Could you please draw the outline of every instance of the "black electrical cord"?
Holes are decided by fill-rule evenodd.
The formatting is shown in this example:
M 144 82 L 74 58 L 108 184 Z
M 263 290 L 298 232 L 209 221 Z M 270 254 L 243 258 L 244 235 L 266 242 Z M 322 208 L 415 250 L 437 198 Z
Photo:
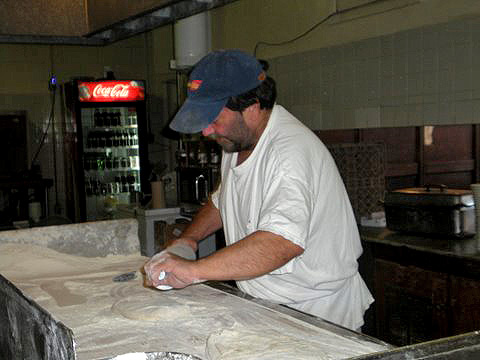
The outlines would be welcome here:
M 46 136 L 47 138 L 49 128 L 53 121 L 54 115 L 56 92 L 56 87 L 52 87 L 51 90 L 51 109 L 47 126 L 44 132 L 38 148 L 31 162 L 30 168 L 31 170 L 33 166 L 38 157 L 41 150 L 45 142 Z
M 325 22 L 332 17 L 341 13 L 342 12 L 340 12 L 336 10 L 335 11 L 331 13 L 315 24 L 307 30 L 299 35 L 289 40 L 275 43 L 261 41 L 256 44 L 254 48 L 254 52 L 253 54 L 255 58 L 257 55 L 257 50 L 260 45 L 275 46 L 280 46 L 295 42 L 296 41 L 305 36 L 314 30 Z
M 322 19 L 304 32 L 297 36 L 292 39 L 286 41 L 274 43 L 266 42 L 257 42 L 254 48 L 253 56 L 257 58 L 257 50 L 260 45 L 275 46 L 280 46 L 295 42 L 296 41 L 310 33 L 329 19 L 334 16 L 349 12 L 354 10 L 372 5 L 372 3 L 368 3 L 366 4 L 361 4 L 340 10 L 336 7 L 334 11 Z M 388 0 L 376 0 L 376 2 L 383 2 Z
M 58 187 L 57 166 L 57 148 L 56 150 L 57 141 L 55 128 L 55 124 L 53 120 L 54 119 L 52 116 L 52 141 L 53 163 L 54 170 L 55 188 L 55 201 L 54 210 L 55 214 L 60 214 L 61 210 L 60 205 L 58 199 Z M 56 84 L 51 91 L 55 92 L 56 88 Z M 53 100 L 53 104 L 54 106 L 54 102 Z

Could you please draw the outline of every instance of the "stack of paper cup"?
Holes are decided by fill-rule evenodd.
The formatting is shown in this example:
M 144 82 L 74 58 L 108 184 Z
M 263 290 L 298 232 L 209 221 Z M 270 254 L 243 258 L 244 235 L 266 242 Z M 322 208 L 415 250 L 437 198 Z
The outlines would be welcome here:
M 31 202 L 33 203 L 29 203 L 29 216 L 32 221 L 36 223 L 39 222 L 40 219 L 42 214 L 42 211 L 40 202 Z
M 164 181 L 160 180 L 158 181 L 151 182 L 152 196 L 152 208 L 154 209 L 161 208 L 165 208 L 166 204 L 165 203 L 165 194 Z
M 475 237 L 477 242 L 477 249 L 480 249 L 480 183 L 474 183 L 476 184 L 471 184 L 471 188 L 473 195 L 475 207 L 475 213 L 476 229 L 476 233 Z

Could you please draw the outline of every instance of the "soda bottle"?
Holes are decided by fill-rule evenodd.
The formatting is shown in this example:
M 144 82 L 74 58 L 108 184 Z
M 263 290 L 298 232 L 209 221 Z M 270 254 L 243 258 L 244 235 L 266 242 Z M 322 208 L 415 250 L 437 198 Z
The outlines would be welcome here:
M 105 133 L 101 132 L 100 134 L 99 132 L 98 143 L 98 147 L 103 148 L 106 146 L 106 140 Z
M 114 126 L 120 126 L 121 124 L 121 114 L 119 110 L 117 109 L 114 116 L 115 120 L 115 124 Z M 111 125 L 113 126 L 113 124 Z
M 123 130 L 121 134 L 121 146 L 128 146 L 128 142 L 126 134 Z
M 103 126 L 110 127 L 111 125 L 112 113 L 110 111 L 106 111 L 104 117 L 103 122 Z
M 120 146 L 120 136 L 118 131 L 115 131 L 114 134 L 113 140 L 112 142 L 114 147 L 116 147 Z
M 98 120 L 99 118 L 98 125 L 96 126 L 103 127 L 104 125 L 104 120 L 106 117 L 106 111 L 104 108 L 100 114 Z
M 94 126 L 97 127 L 99 126 L 99 122 L 100 112 L 98 108 L 97 107 L 94 111 Z
M 128 187 L 127 178 L 125 174 L 122 174 L 121 177 L 121 182 L 122 186 L 121 188 L 121 192 L 128 192 Z
M 138 136 L 136 131 L 134 129 L 132 138 L 133 144 L 134 146 L 138 145 Z
M 125 126 L 131 125 L 132 116 L 132 112 L 130 108 L 127 113 L 127 115 L 126 119 L 124 123 Z
M 132 111 L 131 125 L 137 125 L 137 114 L 135 110 Z
M 136 112 L 134 108 L 130 108 L 129 110 L 128 117 L 128 124 L 126 125 L 136 125 L 137 123 L 137 116 Z
M 111 148 L 113 145 L 113 137 L 112 139 L 113 134 L 110 132 L 108 132 L 105 134 L 106 138 L 106 147 Z
M 90 132 L 87 136 L 86 143 L 86 148 L 92 148 L 92 136 Z
M 91 132 L 90 135 L 91 135 L 91 139 L 90 144 L 91 144 L 91 148 L 97 148 L 99 146 L 98 143 L 98 133 L 96 132 Z
M 111 156 L 107 156 L 105 164 L 105 168 L 110 170 L 113 169 L 113 158 Z

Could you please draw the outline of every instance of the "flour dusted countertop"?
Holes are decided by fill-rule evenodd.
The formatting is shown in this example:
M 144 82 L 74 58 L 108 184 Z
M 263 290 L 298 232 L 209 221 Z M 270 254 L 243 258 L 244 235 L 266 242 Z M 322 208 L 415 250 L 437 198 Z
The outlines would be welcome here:
M 33 301 L 72 331 L 75 344 L 76 360 L 109 358 L 119 354 L 139 352 L 180 352 L 194 355 L 206 360 L 221 359 L 342 359 L 385 350 L 387 345 L 316 319 L 312 322 L 304 321 L 305 315 L 289 309 L 282 311 L 205 284 L 194 285 L 181 290 L 161 291 L 144 287 L 142 277 L 139 270 L 147 259 L 138 253 L 97 257 L 87 257 L 61 253 L 43 246 L 13 242 L 0 244 L 0 274 L 7 279 L 28 298 Z M 124 282 L 112 281 L 116 276 L 135 271 L 135 278 Z

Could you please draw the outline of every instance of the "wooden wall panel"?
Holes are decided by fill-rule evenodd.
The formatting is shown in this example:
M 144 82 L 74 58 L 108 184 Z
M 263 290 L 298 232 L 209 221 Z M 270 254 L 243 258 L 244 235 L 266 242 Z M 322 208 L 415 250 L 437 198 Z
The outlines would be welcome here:
M 387 162 L 392 164 L 401 163 L 415 163 L 417 160 L 417 147 L 418 137 L 416 128 L 412 127 L 405 127 L 401 128 L 387 128 L 363 129 L 361 137 L 363 142 L 383 142 L 386 146 Z
M 358 138 L 359 130 L 352 129 L 350 130 L 329 130 L 317 131 L 315 132 L 325 145 L 341 144 L 358 143 Z
M 412 127 L 405 127 L 401 128 L 388 128 L 366 129 L 362 130 L 361 141 L 370 142 L 383 142 L 386 147 L 386 163 L 385 174 L 387 178 L 397 178 L 398 186 L 404 187 L 411 183 L 412 177 L 415 184 L 416 178 L 419 172 L 418 159 L 418 132 L 416 128 Z M 390 185 L 386 189 L 391 190 Z
M 425 135 L 425 141 L 423 145 L 424 153 L 424 184 L 444 184 L 454 188 L 468 188 L 471 183 L 475 181 L 475 170 L 476 166 L 475 157 L 475 127 L 471 125 L 460 125 L 458 126 L 439 126 L 430 128 L 432 132 L 431 143 L 428 140 L 428 135 Z
M 453 126 L 380 128 L 368 129 L 333 130 L 316 131 L 317 135 L 328 145 L 347 143 L 384 143 L 386 151 L 386 162 L 385 167 L 386 189 L 391 190 L 408 187 L 421 186 L 428 184 L 443 184 L 453 188 L 468 188 L 470 184 L 479 181 L 480 151 L 480 129 L 474 125 L 457 125 Z M 432 137 L 428 136 L 430 130 Z
M 470 160 L 473 158 L 473 137 L 474 127 L 470 125 L 463 125 L 461 126 L 441 126 L 433 127 L 432 142 L 433 143 L 424 145 L 424 155 L 426 163 L 432 162 L 445 161 Z
M 425 175 L 425 184 L 442 184 L 446 185 L 451 188 L 460 189 L 468 189 L 472 181 L 472 172 L 457 172 L 455 173 L 429 174 Z

